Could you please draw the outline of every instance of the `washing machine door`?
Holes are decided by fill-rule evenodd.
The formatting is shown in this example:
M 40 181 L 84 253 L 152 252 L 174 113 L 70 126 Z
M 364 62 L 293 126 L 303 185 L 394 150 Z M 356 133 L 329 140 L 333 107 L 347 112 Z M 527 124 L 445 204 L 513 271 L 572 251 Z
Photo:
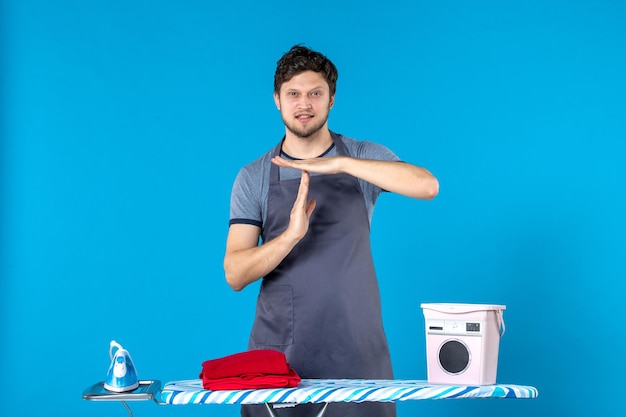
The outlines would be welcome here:
M 455 339 L 451 339 L 444 342 L 439 348 L 438 357 L 440 367 L 448 374 L 455 375 L 462 373 L 468 368 L 471 361 L 471 356 L 470 351 L 466 344 L 459 340 Z

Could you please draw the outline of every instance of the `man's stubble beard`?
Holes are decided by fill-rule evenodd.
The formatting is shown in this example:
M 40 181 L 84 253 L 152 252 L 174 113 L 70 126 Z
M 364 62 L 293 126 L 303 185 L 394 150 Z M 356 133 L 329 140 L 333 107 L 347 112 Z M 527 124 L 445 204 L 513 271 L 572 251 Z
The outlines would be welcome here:
M 289 131 L 297 137 L 305 139 L 309 138 L 319 132 L 325 125 L 328 119 L 328 115 L 323 119 L 318 122 L 312 125 L 307 129 L 300 129 L 294 125 L 290 125 L 285 119 L 286 118 L 282 117 L 284 124 Z

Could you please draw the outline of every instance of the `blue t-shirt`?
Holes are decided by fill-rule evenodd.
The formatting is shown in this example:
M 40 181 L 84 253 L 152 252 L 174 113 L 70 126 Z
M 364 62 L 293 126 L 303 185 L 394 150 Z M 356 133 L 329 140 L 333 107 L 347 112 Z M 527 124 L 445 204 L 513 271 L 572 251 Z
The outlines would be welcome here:
M 263 228 L 267 213 L 267 202 L 269 186 L 269 178 L 271 159 L 274 153 L 274 147 L 258 159 L 242 168 L 236 177 L 231 194 L 230 213 L 230 224 L 250 224 Z M 345 145 L 350 156 L 359 159 L 394 161 L 400 160 L 394 153 L 384 146 L 371 142 L 357 140 L 338 135 Z M 370 225 L 375 203 L 378 197 L 384 190 L 368 182 L 358 179 L 362 191 L 369 218 Z M 280 168 L 280 179 L 292 179 L 301 177 L 301 171 L 297 169 L 285 168 Z M 329 157 L 338 155 L 334 143 L 321 157 Z M 282 157 L 291 158 L 287 155 L 282 153 Z

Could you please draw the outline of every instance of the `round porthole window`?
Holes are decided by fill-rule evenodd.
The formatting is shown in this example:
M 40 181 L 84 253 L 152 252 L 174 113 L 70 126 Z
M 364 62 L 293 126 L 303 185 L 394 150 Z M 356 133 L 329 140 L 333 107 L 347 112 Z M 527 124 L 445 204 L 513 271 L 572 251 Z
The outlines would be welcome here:
M 469 350 L 465 344 L 458 340 L 448 340 L 440 346 L 438 357 L 440 365 L 444 371 L 450 374 L 459 374 L 465 371 L 469 365 L 471 357 Z

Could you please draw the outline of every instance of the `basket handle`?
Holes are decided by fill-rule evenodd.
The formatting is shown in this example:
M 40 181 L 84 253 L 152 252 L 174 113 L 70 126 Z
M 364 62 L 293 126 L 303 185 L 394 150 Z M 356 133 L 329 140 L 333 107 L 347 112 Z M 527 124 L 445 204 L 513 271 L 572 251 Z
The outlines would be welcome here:
M 500 336 L 501 337 L 505 334 L 505 330 L 506 330 L 505 324 L 503 316 L 503 311 L 501 310 L 497 310 L 496 312 L 498 320 L 498 325 Z

